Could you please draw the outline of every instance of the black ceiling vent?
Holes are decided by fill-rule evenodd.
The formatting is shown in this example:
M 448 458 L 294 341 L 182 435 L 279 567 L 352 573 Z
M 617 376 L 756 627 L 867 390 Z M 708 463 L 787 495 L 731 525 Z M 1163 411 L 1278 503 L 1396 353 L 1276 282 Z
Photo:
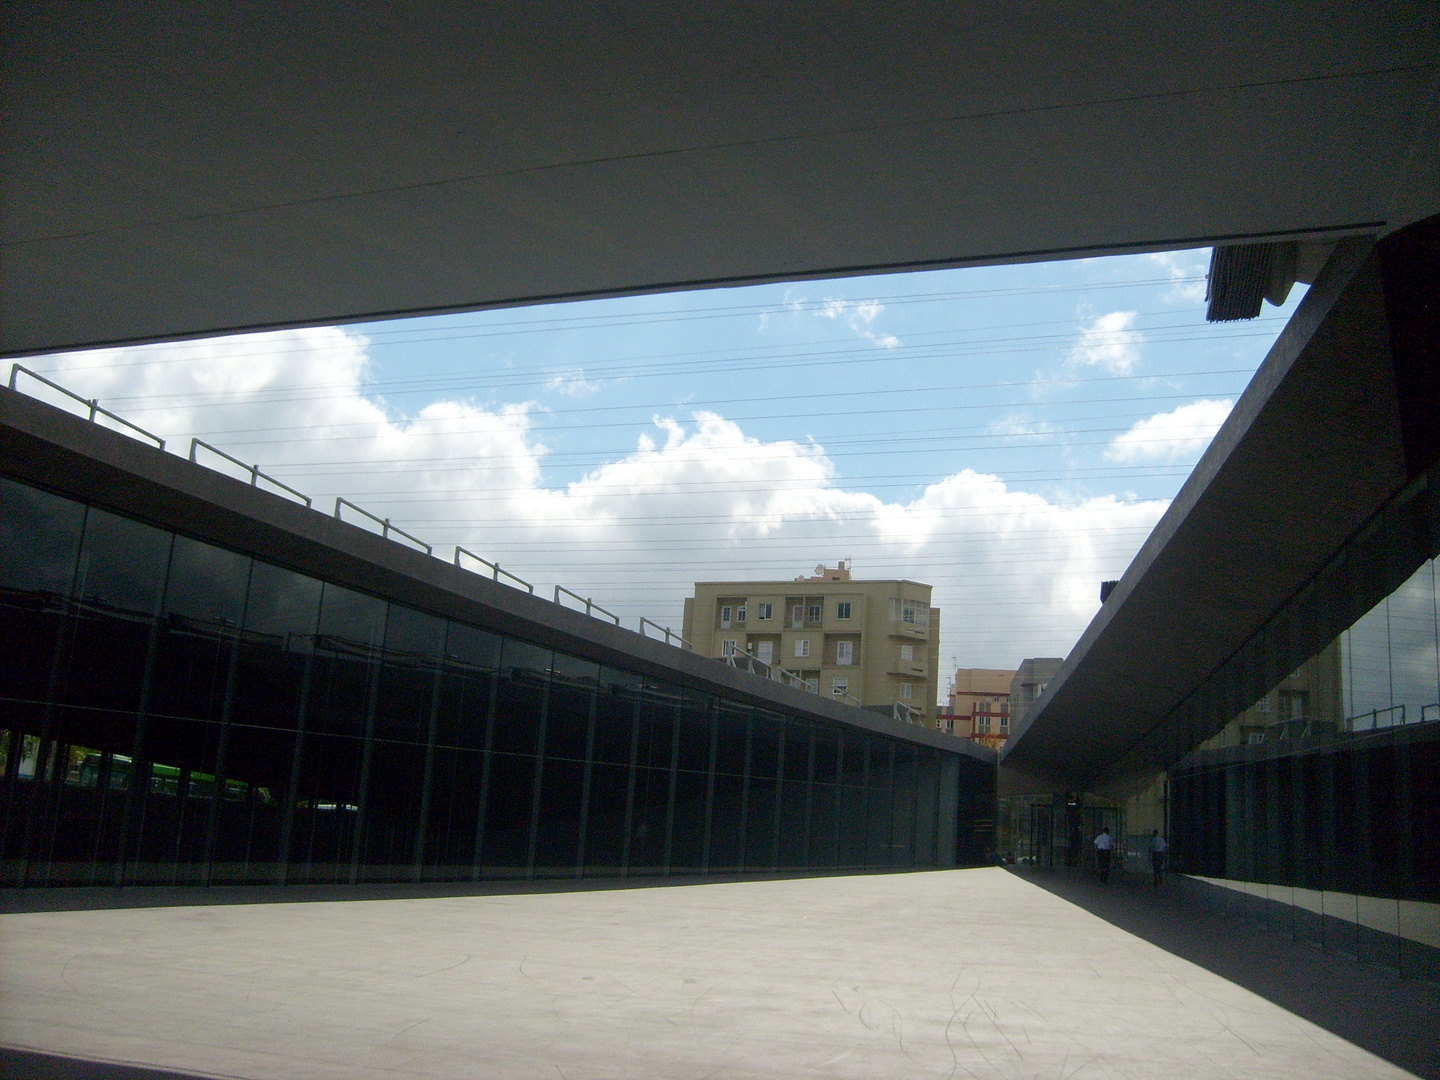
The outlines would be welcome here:
M 1277 306 L 1284 303 L 1296 280 L 1313 281 L 1314 272 L 1306 273 L 1299 263 L 1322 263 L 1331 245 L 1306 244 L 1303 251 L 1296 242 L 1280 242 L 1234 245 L 1214 248 L 1207 280 L 1207 322 L 1231 321 L 1255 318 L 1259 315 L 1263 299 Z
M 1214 247 L 1207 282 L 1207 321 L 1213 322 L 1252 319 L 1258 316 L 1270 282 L 1274 257 L 1274 245 L 1261 243 Z

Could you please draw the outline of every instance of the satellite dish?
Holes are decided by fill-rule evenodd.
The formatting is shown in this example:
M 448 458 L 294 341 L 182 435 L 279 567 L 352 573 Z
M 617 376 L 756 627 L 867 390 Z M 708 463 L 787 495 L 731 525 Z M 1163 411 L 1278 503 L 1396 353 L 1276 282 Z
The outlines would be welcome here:
M 826 569 L 825 564 L 821 563 L 816 566 L 814 571 L 817 576 L 823 576 Z

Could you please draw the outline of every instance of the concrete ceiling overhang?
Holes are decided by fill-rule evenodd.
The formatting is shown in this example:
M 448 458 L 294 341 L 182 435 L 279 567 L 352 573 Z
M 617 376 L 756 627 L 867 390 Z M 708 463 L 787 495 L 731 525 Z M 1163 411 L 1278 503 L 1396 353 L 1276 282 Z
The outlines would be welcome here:
M 1178 714 L 1176 710 L 1317 576 L 1345 543 L 1440 457 L 1435 401 L 1440 391 L 1435 290 L 1440 287 L 1440 217 L 1416 224 L 1378 244 L 1362 237 L 1341 241 L 1188 480 L 1045 691 L 1002 751 L 1001 763 L 1014 774 L 1014 786 L 1074 789 L 1118 779 L 1128 753 Z M 1355 598 L 1357 616 L 1385 594 Z
M 1440 13 L 1433 3 L 911 3 L 674 5 L 564 2 L 521 4 L 9 4 L 3 130 L 4 201 L 0 352 L 8 354 L 700 286 L 1378 231 L 1433 212 Z

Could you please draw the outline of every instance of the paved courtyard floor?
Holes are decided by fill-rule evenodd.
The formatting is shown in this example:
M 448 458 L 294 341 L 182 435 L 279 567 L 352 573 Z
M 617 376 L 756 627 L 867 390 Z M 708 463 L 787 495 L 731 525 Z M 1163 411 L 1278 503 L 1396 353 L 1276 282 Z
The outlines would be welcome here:
M 69 1061 L 13 1054 L 3 1059 L 12 1075 L 156 1076 L 159 1068 L 187 1076 L 268 1078 L 543 1078 L 547 1080 L 780 1077 L 931 1078 L 1339 1078 L 1347 1080 L 1413 1075 L 1301 1016 L 1022 877 L 996 869 L 567 892 L 404 899 L 28 912 L 0 919 L 0 1044 Z

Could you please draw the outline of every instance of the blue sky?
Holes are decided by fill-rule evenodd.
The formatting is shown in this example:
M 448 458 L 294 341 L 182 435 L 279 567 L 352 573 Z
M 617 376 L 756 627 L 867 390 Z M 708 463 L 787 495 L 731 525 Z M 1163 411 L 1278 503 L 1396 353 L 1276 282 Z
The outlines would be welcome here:
M 1206 325 L 1203 300 L 1208 250 L 688 292 L 40 357 L 31 365 L 169 438 L 182 453 L 196 434 L 330 504 L 344 494 L 450 553 L 458 543 L 550 590 L 557 583 L 595 599 L 634 626 L 641 615 L 679 627 L 681 603 L 693 580 L 791 577 L 850 556 L 858 577 L 907 577 L 933 584 L 942 616 L 942 657 L 961 666 L 1012 666 L 1028 655 L 1064 655 L 1097 609 L 1099 581 L 1120 575 L 1188 473 L 1305 290 L 1250 323 Z

